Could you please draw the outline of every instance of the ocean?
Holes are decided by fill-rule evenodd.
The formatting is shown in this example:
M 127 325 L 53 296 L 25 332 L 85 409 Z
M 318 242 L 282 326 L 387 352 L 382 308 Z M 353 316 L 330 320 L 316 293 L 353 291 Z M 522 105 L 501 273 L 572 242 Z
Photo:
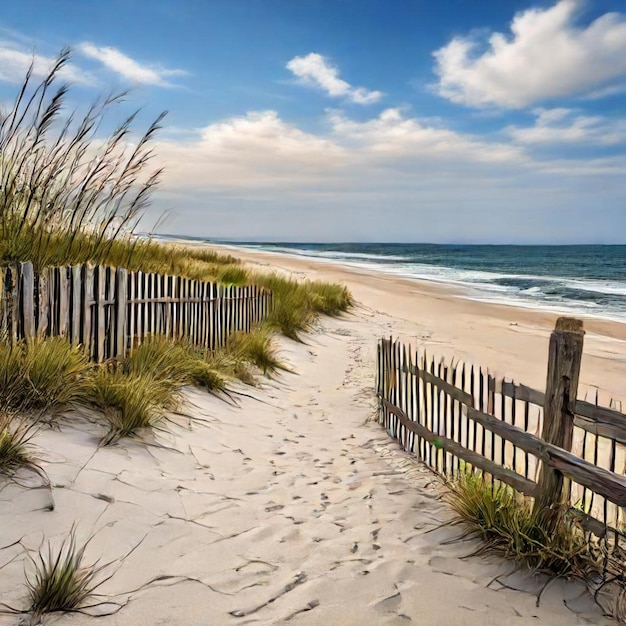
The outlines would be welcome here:
M 367 268 L 398 276 L 451 284 L 461 287 L 469 298 L 551 311 L 566 314 L 588 315 L 622 321 L 626 321 L 626 245 L 517 246 L 509 245 L 450 245 L 428 244 L 358 243 L 320 244 L 231 242 L 246 247 L 334 261 L 353 266 Z
M 306 257 L 374 270 L 392 275 L 455 285 L 463 291 L 465 296 L 471 299 L 544 310 L 568 315 L 585 315 L 626 322 L 626 245 L 478 245 L 378 243 L 273 243 L 214 240 L 197 237 L 183 237 L 163 235 L 162 239 L 237 245 L 241 247 Z

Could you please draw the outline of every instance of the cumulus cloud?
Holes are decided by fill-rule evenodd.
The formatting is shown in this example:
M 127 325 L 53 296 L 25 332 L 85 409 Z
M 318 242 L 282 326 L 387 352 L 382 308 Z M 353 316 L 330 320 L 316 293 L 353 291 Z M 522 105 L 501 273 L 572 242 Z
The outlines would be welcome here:
M 369 121 L 355 121 L 338 112 L 331 112 L 327 118 L 329 133 L 322 135 L 308 133 L 285 121 L 274 111 L 259 111 L 221 121 L 197 130 L 194 135 L 168 139 L 160 143 L 159 154 L 166 169 L 164 185 L 174 188 L 238 190 L 264 189 L 345 188 L 363 189 L 364 185 L 391 186 L 397 184 L 397 178 L 443 177 L 482 169 L 492 175 L 491 168 L 500 165 L 513 168 L 523 166 L 528 160 L 522 148 L 483 140 L 405 116 L 397 109 L 388 109 Z
M 327 130 L 319 134 L 307 132 L 283 118 L 275 111 L 251 111 L 160 142 L 156 158 L 166 167 L 162 187 L 155 197 L 155 210 L 180 209 L 175 224 L 167 228 L 182 233 L 200 233 L 216 237 L 252 237 L 258 240 L 270 239 L 347 240 L 369 239 L 446 241 L 527 240 L 586 237 L 602 236 L 608 223 L 617 223 L 614 209 L 623 195 L 626 162 L 623 156 L 534 158 L 535 144 L 480 137 L 446 128 L 442 121 L 415 118 L 399 108 L 390 108 L 364 122 L 337 111 L 327 113 Z M 543 123 L 563 124 L 576 113 L 554 110 L 543 112 Z M 569 217 L 578 211 L 575 222 L 558 217 L 566 210 Z
M 536 116 L 535 123 L 529 127 L 510 126 L 506 129 L 510 137 L 515 141 L 522 144 L 580 144 L 586 146 L 590 144 L 608 146 L 626 142 L 626 120 L 613 120 L 600 116 L 582 115 L 571 109 L 563 108 L 537 109 L 534 112 Z
M 235 117 L 200 128 L 192 137 L 161 142 L 158 152 L 165 167 L 165 184 L 178 188 L 205 188 L 209 186 L 231 189 L 242 188 L 271 188 L 277 185 L 288 188 L 318 182 L 331 171 L 340 168 L 344 160 L 344 150 L 331 140 L 307 133 L 281 119 L 275 111 L 252 111 L 243 116 Z
M 306 84 L 323 89 L 330 97 L 343 98 L 358 104 L 369 104 L 377 102 L 383 97 L 382 92 L 369 90 L 363 87 L 353 87 L 346 81 L 339 77 L 339 70 L 334 66 L 322 55 L 315 53 L 311 53 L 301 57 L 297 56 L 288 62 L 286 67 Z
M 476 107 L 497 106 L 509 108 L 520 108 L 535 103 L 562 97 L 608 93 L 626 82 L 626 15 L 618 13 L 606 13 L 588 25 L 578 27 L 576 20 L 581 4 L 580 0 L 561 0 L 548 9 L 536 8 L 517 13 L 512 21 L 509 34 L 493 32 L 487 40 L 487 50 L 477 54 L 480 42 L 471 37 L 456 37 L 445 46 L 434 53 L 439 81 L 436 87 L 440 95 L 454 102 Z
M 168 80 L 173 77 L 185 75 L 186 71 L 178 69 L 169 69 L 156 65 L 141 64 L 114 47 L 100 47 L 88 42 L 84 42 L 78 45 L 77 50 L 86 57 L 96 60 L 110 70 L 118 74 L 125 79 L 135 83 L 164 87 L 170 87 L 174 85 Z
M 0 82 L 21 83 L 32 64 L 34 77 L 42 77 L 47 74 L 55 62 L 57 58 L 34 53 L 30 51 L 22 44 L 7 40 L 0 40 Z M 72 63 L 67 63 L 59 73 L 59 77 L 71 83 L 87 85 L 92 85 L 96 83 L 95 79 L 90 73 L 83 70 Z
M 426 123 L 415 118 L 405 117 L 398 108 L 388 108 L 377 117 L 364 122 L 351 120 L 338 113 L 331 114 L 330 118 L 335 136 L 345 142 L 352 142 L 356 149 L 372 155 L 383 155 L 393 159 L 412 157 L 430 161 L 467 162 L 523 161 L 525 157 L 518 148 L 505 144 L 486 141 L 445 128 Z

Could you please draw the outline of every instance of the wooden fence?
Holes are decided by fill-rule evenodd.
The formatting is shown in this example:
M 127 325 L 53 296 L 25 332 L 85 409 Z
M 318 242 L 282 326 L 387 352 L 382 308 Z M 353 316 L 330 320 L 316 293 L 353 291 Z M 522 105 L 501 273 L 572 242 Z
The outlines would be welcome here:
M 496 378 L 482 368 L 458 363 L 449 365 L 413 351 L 410 347 L 392 339 L 382 339 L 378 346 L 377 381 L 381 424 L 407 451 L 415 454 L 435 471 L 448 476 L 474 468 L 534 499 L 540 511 L 562 501 L 569 502 L 584 528 L 600 537 L 623 535 L 626 503 L 626 415 L 612 408 L 595 404 L 576 398 L 583 339 L 582 322 L 561 317 L 551 337 L 546 392 L 539 391 L 510 380 Z
M 184 338 L 199 346 L 213 349 L 224 344 L 228 336 L 235 331 L 246 331 L 266 317 L 272 309 L 272 293 L 256 286 L 244 287 L 225 286 L 178 277 L 127 271 L 121 268 L 80 266 L 49 268 L 37 274 L 29 262 L 0 270 L 0 325 L 13 341 L 41 334 L 48 336 L 65 336 L 74 344 L 86 346 L 95 361 L 123 356 L 127 349 L 143 341 L 148 334 L 160 334 L 174 338 Z

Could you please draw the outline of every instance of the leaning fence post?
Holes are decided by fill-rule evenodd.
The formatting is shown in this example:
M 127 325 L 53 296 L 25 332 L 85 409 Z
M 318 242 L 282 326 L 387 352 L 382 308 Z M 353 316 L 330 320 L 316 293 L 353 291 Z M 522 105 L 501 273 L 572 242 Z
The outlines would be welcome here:
M 583 321 L 573 318 L 559 317 L 550 338 L 548 364 L 542 433 L 541 438 L 548 443 L 569 451 L 572 450 L 574 410 L 576 401 L 584 338 Z M 558 522 L 558 516 L 549 514 L 563 503 L 563 475 L 544 461 L 541 467 L 535 504 L 535 509 L 547 525 L 546 530 L 550 531 Z

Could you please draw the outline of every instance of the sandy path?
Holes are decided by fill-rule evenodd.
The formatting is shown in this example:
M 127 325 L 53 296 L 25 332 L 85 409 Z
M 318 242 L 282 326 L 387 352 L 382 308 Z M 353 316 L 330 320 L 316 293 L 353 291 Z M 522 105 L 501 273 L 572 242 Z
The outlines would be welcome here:
M 393 330 L 393 320 L 361 307 L 356 314 L 339 320 L 324 320 L 304 345 L 281 341 L 283 355 L 296 372 L 240 398 L 238 408 L 193 390 L 188 395 L 191 425 L 183 418 L 158 440 L 168 448 L 132 443 L 96 450 L 97 427 L 83 421 L 63 424 L 62 432 L 44 431 L 36 442 L 49 452 L 45 466 L 54 484 L 55 511 L 36 510 L 45 504 L 45 494 L 9 486 L 0 493 L 0 547 L 22 537 L 24 545 L 36 549 L 44 532 L 48 538 L 67 531 L 75 519 L 82 533 L 98 530 L 88 552 L 91 558 L 124 559 L 114 577 L 101 588 L 104 594 L 127 604 L 119 613 L 93 620 L 82 615 L 60 617 L 60 624 L 142 625 L 317 624 L 324 625 L 407 624 L 450 626 L 467 623 L 496 626 L 543 623 L 551 626 L 606 622 L 578 585 L 551 584 L 537 609 L 534 596 L 489 583 L 510 566 L 475 558 L 460 560 L 476 545 L 470 543 L 440 544 L 460 531 L 449 526 L 427 533 L 451 518 L 448 506 L 440 500 L 441 488 L 430 472 L 406 456 L 371 419 L 375 411 L 373 384 L 375 335 Z M 1 599 L 16 604 L 22 596 L 23 562 L 20 558 L 0 570 Z M 0 550 L 0 566 L 21 552 L 18 546 Z M 504 580 L 511 586 L 533 586 L 514 575 Z M 15 617 L 0 622 L 14 625 Z

